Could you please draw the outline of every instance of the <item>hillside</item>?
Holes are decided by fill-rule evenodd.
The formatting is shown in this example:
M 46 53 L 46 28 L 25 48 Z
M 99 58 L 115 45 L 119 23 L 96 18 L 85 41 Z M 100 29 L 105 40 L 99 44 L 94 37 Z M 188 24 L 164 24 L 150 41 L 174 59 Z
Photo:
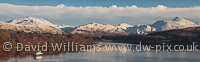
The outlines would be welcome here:
M 38 33 L 45 33 L 60 34 L 64 34 L 65 32 L 58 28 L 57 29 L 57 25 L 53 24 L 46 20 L 41 18 L 30 17 L 26 17 L 24 18 L 16 19 L 8 21 L 7 23 L 3 22 L 0 22 L 0 29 L 6 30 L 21 31 L 29 33 L 37 32 Z
M 69 43 L 73 42 L 74 44 L 77 43 L 82 45 L 86 45 L 93 44 L 95 43 L 92 38 L 86 37 L 84 37 L 80 35 L 73 35 L 59 34 L 43 33 L 29 33 L 17 31 L 16 31 L 0 30 L 0 51 L 2 51 L 3 47 L 2 49 L 2 44 L 3 46 L 4 42 L 11 42 L 13 45 L 13 47 L 16 47 L 16 43 L 22 43 L 28 45 L 38 45 L 39 42 L 41 46 L 42 45 L 46 43 L 46 42 L 50 44 L 53 43 L 66 43 L 71 42 Z
M 132 34 L 141 34 L 139 35 L 144 34 L 149 34 L 147 33 L 162 31 L 176 29 L 180 29 L 189 27 L 193 27 L 200 26 L 198 22 L 193 22 L 180 17 L 175 17 L 174 19 L 168 20 L 159 20 L 152 24 L 141 25 L 137 25 L 133 27 L 128 28 L 126 31 L 127 33 Z
M 97 23 L 90 23 L 88 24 L 82 25 L 75 28 L 73 28 L 75 29 L 70 32 L 73 34 L 82 34 L 91 36 L 95 36 L 108 35 L 123 35 L 127 33 L 120 28 L 112 25 L 107 24 L 105 25 Z

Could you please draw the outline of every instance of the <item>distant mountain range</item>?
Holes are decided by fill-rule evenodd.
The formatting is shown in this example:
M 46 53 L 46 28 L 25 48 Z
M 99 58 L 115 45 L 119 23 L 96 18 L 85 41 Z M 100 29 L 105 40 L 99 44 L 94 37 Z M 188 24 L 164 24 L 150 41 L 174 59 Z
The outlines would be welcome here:
M 70 32 L 73 34 L 81 34 L 92 35 L 96 36 L 97 35 L 121 35 L 128 34 L 120 27 L 122 26 L 115 26 L 107 24 L 105 25 L 97 23 L 90 23 L 88 24 L 82 25 L 75 28 L 73 28 L 75 29 Z M 124 26 L 123 27 L 124 29 Z
M 7 22 L 0 22 L 0 29 L 12 30 L 16 31 L 33 32 L 44 33 L 61 34 L 65 33 L 76 34 L 82 34 L 91 36 L 108 35 L 119 35 L 136 34 L 141 34 L 139 35 L 147 34 L 151 32 L 155 32 L 168 30 L 175 29 L 180 29 L 189 27 L 193 27 L 200 26 L 200 23 L 196 22 L 193 22 L 180 17 L 175 17 L 174 19 L 170 20 L 159 20 L 152 24 L 138 25 L 133 26 L 126 23 L 122 23 L 116 26 L 107 24 L 91 23 L 86 24 L 78 26 L 74 27 L 76 26 L 63 25 L 59 25 L 53 24 L 46 20 L 42 18 L 30 17 L 26 17 L 24 18 L 23 18 L 11 20 Z
M 26 17 L 24 18 L 16 19 L 8 21 L 7 23 L 5 22 L 0 22 L 0 29 L 12 30 L 17 31 L 22 31 L 31 33 L 35 32 L 40 33 L 48 33 L 57 34 L 61 34 L 66 33 L 57 27 L 61 27 L 61 26 L 53 24 L 46 20 L 41 18 L 30 17 Z
M 137 25 L 133 27 L 128 28 L 126 31 L 127 33 L 132 34 L 146 34 L 150 32 L 155 32 L 168 30 L 175 29 L 180 29 L 189 27 L 193 27 L 200 26 L 200 23 L 198 22 L 193 22 L 180 17 L 175 17 L 174 19 L 170 20 L 159 20 L 152 24 L 144 25 Z

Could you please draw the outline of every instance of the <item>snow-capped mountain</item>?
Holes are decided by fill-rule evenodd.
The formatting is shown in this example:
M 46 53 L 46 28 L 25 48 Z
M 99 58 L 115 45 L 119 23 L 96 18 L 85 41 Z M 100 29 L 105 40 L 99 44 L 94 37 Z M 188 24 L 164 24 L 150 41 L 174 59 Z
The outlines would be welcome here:
M 196 23 L 185 19 L 180 17 L 177 17 L 171 20 L 160 20 L 151 25 L 151 26 L 156 28 L 156 31 L 160 31 L 174 29 L 180 29 L 188 27 L 194 27 L 199 25 L 197 24 Z
M 58 25 L 53 24 L 44 19 L 40 18 L 32 17 L 26 17 L 24 18 L 16 19 L 8 21 L 7 23 L 1 22 L 1 24 L 0 28 L 3 29 L 7 29 L 17 31 L 32 32 L 45 33 L 60 34 L 64 33 L 64 31 L 63 31 L 57 27 Z
M 130 33 L 134 34 L 132 33 L 137 34 L 145 34 L 149 32 L 161 31 L 175 29 L 180 29 L 188 27 L 191 27 L 200 26 L 199 24 L 185 19 L 180 17 L 177 17 L 171 20 L 159 20 L 156 22 L 152 24 L 146 25 L 138 25 L 127 29 L 126 32 L 130 34 Z
M 42 25 L 46 25 L 54 27 L 58 26 L 56 25 L 55 25 L 46 20 L 42 18 L 30 17 L 26 17 L 24 18 L 16 19 L 8 21 L 7 23 L 9 23 L 19 25 L 29 25 L 33 26 Z
M 46 20 L 42 18 L 30 17 L 26 17 L 24 18 L 16 19 L 8 21 L 7 23 L 5 22 L 0 22 L 0 29 L 4 29 L 18 31 L 31 32 L 46 33 L 61 34 L 67 32 L 67 33 L 76 34 L 81 34 L 94 36 L 105 35 L 118 35 L 135 34 L 146 34 L 150 32 L 162 31 L 167 30 L 176 29 L 180 29 L 188 27 L 191 27 L 200 26 L 200 22 L 193 22 L 180 17 L 177 17 L 171 20 L 159 20 L 152 24 L 138 25 L 133 26 L 125 23 L 120 24 L 117 26 L 115 26 L 107 24 L 91 23 L 75 27 L 76 26 L 63 25 L 59 25 L 53 24 Z
M 115 35 L 120 34 L 118 35 L 126 34 L 125 31 L 124 31 L 120 28 L 119 27 L 107 24 L 106 25 L 97 23 L 91 23 L 83 25 L 82 25 L 75 28 L 71 33 L 74 34 L 80 34 L 91 35 L 95 36 L 102 35 L 112 35 L 117 34 Z
M 75 26 L 65 25 L 57 25 L 57 28 L 64 28 L 68 27 L 75 28 Z
M 131 27 L 126 30 L 127 33 L 132 34 L 147 34 L 147 32 L 157 31 L 156 30 L 156 28 L 152 27 L 149 25 L 136 25 L 133 27 Z
M 124 29 L 122 30 L 127 30 L 127 28 L 132 27 L 133 27 L 133 26 L 126 23 L 122 23 L 118 25 L 118 27 Z

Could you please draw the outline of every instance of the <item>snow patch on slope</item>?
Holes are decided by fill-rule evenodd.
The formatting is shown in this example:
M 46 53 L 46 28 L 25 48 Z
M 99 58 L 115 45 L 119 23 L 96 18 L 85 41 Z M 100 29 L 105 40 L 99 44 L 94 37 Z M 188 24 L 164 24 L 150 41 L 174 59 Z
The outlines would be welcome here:
M 101 35 L 107 35 L 122 34 L 126 34 L 125 31 L 124 32 L 121 28 L 111 25 L 107 24 L 105 25 L 97 23 L 90 23 L 88 24 L 82 25 L 75 28 L 71 33 L 74 34 L 79 34 L 94 35 L 96 36 Z
M 196 23 L 185 19 L 180 17 L 175 17 L 174 19 L 170 20 L 159 20 L 156 22 L 152 24 L 146 25 L 137 25 L 133 27 L 127 29 L 126 32 L 130 34 L 130 33 L 139 34 L 146 34 L 150 32 L 161 31 L 175 29 L 180 29 L 189 27 L 193 27 L 200 26 L 199 23 Z
M 45 33 L 59 34 L 63 34 L 65 32 L 63 31 L 57 27 L 58 26 L 51 23 L 46 20 L 41 18 L 31 17 L 26 17 L 24 18 L 16 19 L 8 21 L 6 24 L 1 24 L 4 26 L 1 26 L 1 29 L 8 29 L 16 31 L 32 32 Z
M 147 34 L 147 32 L 157 31 L 156 30 L 155 28 L 150 26 L 151 25 L 136 25 L 136 26 L 128 28 L 126 31 L 127 32 L 130 34 Z
M 118 27 L 123 29 L 126 30 L 128 29 L 126 28 L 132 27 L 133 27 L 133 26 L 126 23 L 122 23 L 118 25 Z
M 192 22 L 183 18 L 179 17 L 177 17 L 171 20 L 162 20 L 158 21 L 151 25 L 151 26 L 156 28 L 158 32 L 159 31 L 167 30 L 176 29 L 180 29 L 188 27 L 194 27 L 199 25 L 194 22 Z

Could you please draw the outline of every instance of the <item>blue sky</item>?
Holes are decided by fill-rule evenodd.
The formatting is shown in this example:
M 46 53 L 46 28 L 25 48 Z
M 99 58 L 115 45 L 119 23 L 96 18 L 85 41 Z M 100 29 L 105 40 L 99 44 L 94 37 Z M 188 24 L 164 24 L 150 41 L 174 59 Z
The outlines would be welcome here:
M 6 3 L 20 5 L 24 5 L 37 6 L 35 5 L 42 6 L 55 6 L 59 4 L 65 4 L 67 6 L 101 6 L 108 7 L 112 5 L 125 6 L 137 5 L 139 7 L 150 7 L 160 5 L 164 5 L 168 7 L 187 7 L 200 6 L 200 0 L 0 0 L 0 3 Z
M 178 16 L 195 22 L 199 22 L 200 20 L 200 0 L 0 0 L 0 21 L 8 21 L 12 19 L 14 19 L 31 16 L 32 17 L 38 17 L 43 18 L 55 24 L 61 24 L 74 25 L 76 26 L 89 23 L 94 22 L 105 24 L 108 24 L 117 25 L 121 23 L 127 23 L 132 25 L 141 24 L 148 24 L 156 22 L 157 20 L 161 20 L 172 19 Z

